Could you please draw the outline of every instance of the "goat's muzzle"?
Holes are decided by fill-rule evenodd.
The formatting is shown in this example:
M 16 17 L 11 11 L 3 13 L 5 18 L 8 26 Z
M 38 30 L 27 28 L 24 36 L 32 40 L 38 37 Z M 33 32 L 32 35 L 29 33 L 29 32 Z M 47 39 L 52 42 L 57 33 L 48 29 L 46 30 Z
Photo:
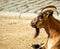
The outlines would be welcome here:
M 36 23 L 31 22 L 31 25 L 34 29 L 36 27 Z

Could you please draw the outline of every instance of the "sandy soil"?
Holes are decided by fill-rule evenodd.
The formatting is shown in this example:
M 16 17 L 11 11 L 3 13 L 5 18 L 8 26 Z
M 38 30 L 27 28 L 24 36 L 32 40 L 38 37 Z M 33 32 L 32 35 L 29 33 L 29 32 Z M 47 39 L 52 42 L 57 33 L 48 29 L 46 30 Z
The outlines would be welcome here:
M 37 44 L 39 44 L 43 41 L 45 43 L 47 39 L 47 36 L 44 30 L 45 29 L 41 29 L 41 31 L 39 35 L 36 39 L 34 39 L 35 31 L 35 29 L 30 26 L 30 24 L 31 20 L 27 20 L 15 18 L 10 18 L 0 17 L 0 49 L 34 49 L 30 46 L 33 44 L 39 43 Z

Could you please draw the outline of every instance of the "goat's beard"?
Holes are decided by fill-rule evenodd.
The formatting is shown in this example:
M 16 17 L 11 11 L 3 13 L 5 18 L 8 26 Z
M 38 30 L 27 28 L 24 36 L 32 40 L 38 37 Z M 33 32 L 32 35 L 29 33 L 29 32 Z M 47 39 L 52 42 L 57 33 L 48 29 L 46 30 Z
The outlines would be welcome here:
M 36 38 L 39 34 L 39 28 L 35 27 L 36 33 L 34 38 Z

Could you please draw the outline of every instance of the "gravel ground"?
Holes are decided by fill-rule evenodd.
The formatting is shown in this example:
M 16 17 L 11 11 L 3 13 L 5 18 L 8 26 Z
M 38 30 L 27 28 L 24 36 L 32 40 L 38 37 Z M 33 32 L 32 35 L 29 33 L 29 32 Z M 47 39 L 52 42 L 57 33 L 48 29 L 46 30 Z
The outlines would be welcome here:
M 39 35 L 36 39 L 34 39 L 35 31 L 35 29 L 30 26 L 30 24 L 31 20 L 27 20 L 16 18 L 12 18 L 0 17 L 0 49 L 34 49 L 30 46 L 33 44 L 39 43 L 37 44 L 39 44 L 43 41 L 45 43 L 46 43 L 47 37 L 47 35 L 44 29 L 41 29 L 41 31 Z

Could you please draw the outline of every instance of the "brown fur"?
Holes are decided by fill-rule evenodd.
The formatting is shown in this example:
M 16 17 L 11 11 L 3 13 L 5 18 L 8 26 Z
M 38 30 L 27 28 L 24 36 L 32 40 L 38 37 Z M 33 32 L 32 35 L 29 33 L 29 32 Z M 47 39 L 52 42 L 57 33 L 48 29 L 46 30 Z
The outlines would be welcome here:
M 42 16 L 39 16 L 32 21 L 33 24 L 34 24 L 33 27 L 36 26 L 37 28 L 45 28 L 46 32 L 50 34 L 46 47 L 47 46 L 46 49 L 60 49 L 60 22 L 53 17 L 52 15 L 49 15 L 51 13 L 51 10 L 48 11 L 46 11 L 42 14 Z M 38 20 L 38 18 L 40 19 Z M 49 44 L 49 43 L 51 43 Z M 42 16 L 43 16 L 43 17 Z M 49 17 L 48 16 L 49 16 Z M 39 17 L 40 17 L 40 18 Z M 42 18 L 41 18 L 42 17 Z M 37 20 L 36 19 L 37 19 Z M 36 20 L 36 21 L 35 20 Z M 36 23 L 37 22 L 37 23 Z M 50 46 L 50 47 L 49 47 Z

